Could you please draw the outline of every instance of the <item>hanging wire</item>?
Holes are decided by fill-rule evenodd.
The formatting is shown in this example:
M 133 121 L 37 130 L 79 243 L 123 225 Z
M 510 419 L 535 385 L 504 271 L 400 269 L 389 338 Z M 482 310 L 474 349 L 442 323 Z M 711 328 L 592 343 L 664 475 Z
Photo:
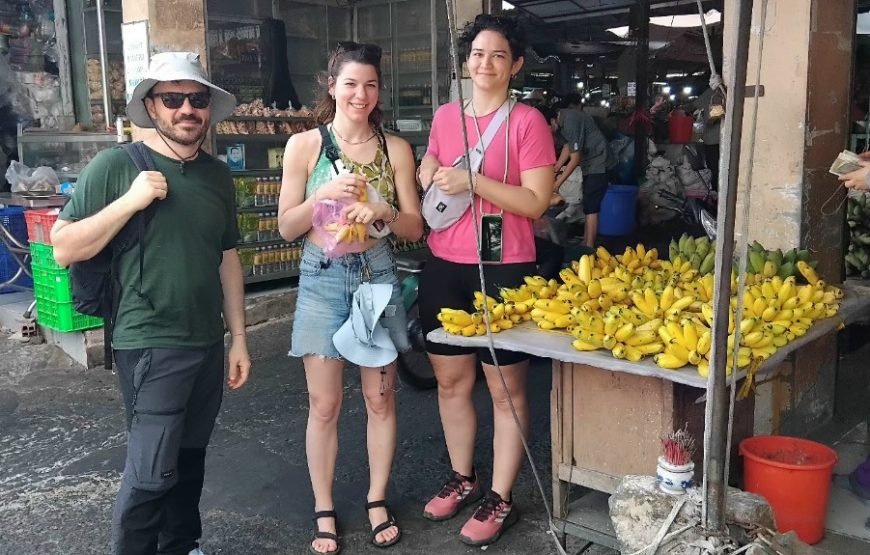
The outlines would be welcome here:
M 549 528 L 548 532 L 551 536 L 557 549 L 561 555 L 567 555 L 567 553 L 558 541 L 556 535 L 557 531 L 547 497 L 515 406 L 495 352 L 494 337 L 491 327 L 491 321 L 488 303 L 484 302 L 483 306 L 485 326 L 489 352 L 505 393 L 528 461 L 546 511 Z M 447 11 L 447 15 L 450 43 L 450 51 L 453 69 L 457 86 L 462 137 L 466 156 L 470 159 L 470 148 L 464 112 L 465 104 L 461 79 L 462 75 L 458 53 L 458 46 L 456 18 L 453 0 L 445 0 Z M 468 194 L 470 198 L 472 218 L 474 225 L 478 259 L 477 263 L 481 290 L 486 296 L 486 288 L 481 249 L 481 230 L 477 224 L 478 216 L 475 206 L 473 189 L 469 187 Z M 466 165 L 469 185 L 474 182 L 470 163 Z
M 725 90 L 721 76 L 717 70 L 713 54 L 704 12 L 702 4 L 702 0 L 696 0 L 698 8 L 702 30 L 709 64 L 711 73 L 709 83 L 709 87 L 720 90 L 721 94 L 725 94 Z

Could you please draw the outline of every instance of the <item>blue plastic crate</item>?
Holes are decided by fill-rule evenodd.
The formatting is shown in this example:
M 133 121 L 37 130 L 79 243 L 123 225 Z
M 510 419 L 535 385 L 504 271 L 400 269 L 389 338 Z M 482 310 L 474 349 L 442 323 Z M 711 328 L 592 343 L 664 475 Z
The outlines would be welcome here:
M 16 239 L 25 244 L 28 242 L 26 222 L 24 216 L 24 209 L 20 207 L 8 207 L 6 208 L 0 208 L 0 222 Z M 0 243 L 0 283 L 3 283 L 15 275 L 19 268 L 19 264 L 14 257 L 8 250 L 4 244 Z M 32 279 L 23 273 L 13 284 L 22 287 L 32 288 Z M 0 294 L 14 292 L 16 288 L 8 287 L 0 288 Z

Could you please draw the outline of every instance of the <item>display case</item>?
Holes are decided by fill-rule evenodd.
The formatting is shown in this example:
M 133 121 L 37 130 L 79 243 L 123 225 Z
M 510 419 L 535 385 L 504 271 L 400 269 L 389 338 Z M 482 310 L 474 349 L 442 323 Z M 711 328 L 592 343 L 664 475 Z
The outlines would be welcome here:
M 126 107 L 126 95 L 121 27 L 122 21 L 122 8 L 120 0 L 85 0 L 81 14 L 83 35 L 80 39 L 82 41 L 86 62 L 86 72 L 91 125 L 95 127 L 104 127 L 107 123 L 104 111 L 102 71 L 100 56 L 100 44 L 98 18 L 96 2 L 101 1 L 105 26 L 106 54 L 108 69 L 109 96 L 113 115 L 124 114 Z
M 338 42 L 351 40 L 353 35 L 351 25 L 353 8 L 321 5 L 300 2 L 282 1 L 279 5 L 279 17 L 284 21 L 286 28 L 290 77 L 301 102 L 308 106 L 313 106 L 318 92 L 318 77 L 326 68 L 329 53 Z
M 280 187 L 284 147 L 291 134 L 313 128 L 314 120 L 308 116 L 291 116 L 286 114 L 299 112 L 279 110 L 263 107 L 261 100 L 238 106 L 235 115 L 218 124 L 215 135 L 216 153 L 225 156 L 232 172 L 235 188 L 240 236 L 239 253 L 245 275 L 245 282 L 250 283 L 296 276 L 301 255 L 301 241 L 289 242 L 282 240 L 277 230 L 277 206 Z
M 109 133 L 91 133 L 57 132 L 43 131 L 39 129 L 19 129 L 18 138 L 19 160 L 28 167 L 48 166 L 54 169 L 61 181 L 75 180 L 80 172 L 100 151 L 117 144 L 117 135 Z
M 432 117 L 437 107 L 449 100 L 449 51 L 445 46 L 449 43 L 445 4 L 438 0 L 407 0 L 407 2 L 362 6 L 356 8 L 356 41 L 378 44 L 383 50 L 382 67 L 384 82 L 381 104 L 390 130 L 404 137 L 418 150 L 425 149 Z

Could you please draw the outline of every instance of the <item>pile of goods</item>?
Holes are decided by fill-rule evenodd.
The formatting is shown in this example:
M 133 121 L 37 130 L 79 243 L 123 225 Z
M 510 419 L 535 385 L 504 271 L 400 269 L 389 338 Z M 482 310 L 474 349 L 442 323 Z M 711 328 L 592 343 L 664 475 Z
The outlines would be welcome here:
M 121 101 L 125 99 L 126 92 L 124 66 L 122 60 L 118 59 L 109 60 L 109 70 L 108 74 L 109 86 L 110 99 Z M 89 58 L 87 62 L 86 72 L 89 97 L 93 101 L 103 99 L 102 65 L 99 59 Z
M 864 279 L 870 278 L 870 203 L 866 194 L 853 197 L 849 197 L 847 205 L 847 221 L 850 231 L 850 241 L 847 253 L 845 257 L 845 264 L 846 274 L 850 276 L 859 276 Z
M 668 260 L 659 259 L 656 249 L 646 249 L 643 244 L 626 248 L 623 254 L 613 255 L 600 246 L 594 255 L 585 255 L 560 272 L 561 282 L 528 275 L 520 288 L 500 290 L 501 301 L 477 292 L 473 312 L 450 308 L 442 309 L 439 319 L 448 333 L 469 336 L 486 334 L 484 303 L 488 306 L 491 330 L 495 333 L 527 320 L 534 321 L 539 329 L 571 335 L 575 349 L 582 351 L 606 349 L 616 358 L 636 362 L 650 355 L 661 368 L 676 369 L 692 364 L 703 377 L 708 373 L 712 339 L 715 244 L 703 238 L 683 237 L 671 244 Z M 737 304 L 737 275 L 731 274 L 731 312 L 729 316 L 728 369 L 756 367 L 781 347 L 805 334 L 814 321 L 836 315 L 843 293 L 839 288 L 828 285 L 818 277 L 805 251 L 767 251 L 758 244 L 751 246 L 744 294 L 742 319 L 737 323 L 735 316 Z M 737 360 L 732 360 L 737 328 L 740 332 Z
M 290 108 L 282 110 L 265 106 L 260 98 L 248 104 L 241 104 L 236 107 L 232 118 L 218 123 L 216 127 L 218 134 L 293 134 L 310 129 L 315 126 L 311 110 L 304 106 L 298 110 Z M 248 117 L 252 121 L 243 121 Z M 275 118 L 270 120 L 262 118 Z

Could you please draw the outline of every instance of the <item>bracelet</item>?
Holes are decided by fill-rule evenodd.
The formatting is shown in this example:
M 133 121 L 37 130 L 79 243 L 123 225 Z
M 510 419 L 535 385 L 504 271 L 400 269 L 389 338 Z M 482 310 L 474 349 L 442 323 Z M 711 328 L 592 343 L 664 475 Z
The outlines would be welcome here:
M 232 333 L 231 335 L 234 337 L 240 336 L 244 336 L 247 334 L 244 332 L 241 332 L 237 333 Z
M 477 172 L 472 173 L 472 174 L 470 186 L 472 192 L 475 192 L 477 188 L 479 175 Z
M 391 219 L 385 222 L 387 225 L 394 223 L 399 219 L 400 213 L 398 209 L 393 205 L 391 204 L 390 206 L 393 212 Z

